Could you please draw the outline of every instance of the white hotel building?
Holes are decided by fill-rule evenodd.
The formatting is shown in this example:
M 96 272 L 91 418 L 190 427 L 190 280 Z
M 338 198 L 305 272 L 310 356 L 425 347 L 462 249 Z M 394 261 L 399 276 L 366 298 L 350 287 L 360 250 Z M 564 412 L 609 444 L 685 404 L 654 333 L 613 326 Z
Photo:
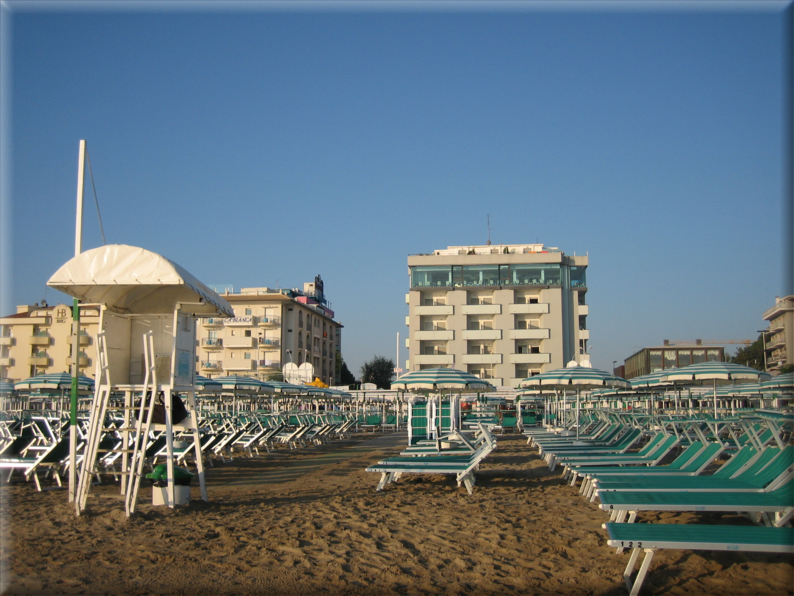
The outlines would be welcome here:
M 568 256 L 558 249 L 545 247 L 541 244 L 461 246 L 408 257 L 410 291 L 405 297 L 410 310 L 405 322 L 409 325 L 407 371 L 443 366 L 467 371 L 498 386 L 516 387 L 520 381 L 532 375 L 562 367 L 571 360 L 580 360 L 587 353 L 589 334 L 587 327 L 586 280 L 587 256 Z

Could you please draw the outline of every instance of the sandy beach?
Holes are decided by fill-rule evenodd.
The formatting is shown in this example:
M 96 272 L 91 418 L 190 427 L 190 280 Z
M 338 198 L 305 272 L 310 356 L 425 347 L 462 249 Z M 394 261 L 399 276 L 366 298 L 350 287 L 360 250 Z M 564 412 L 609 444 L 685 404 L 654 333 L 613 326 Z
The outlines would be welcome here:
M 606 596 L 627 594 L 621 577 L 629 554 L 618 555 L 606 545 L 606 514 L 578 495 L 578 489 L 563 484 L 559 470 L 553 474 L 520 435 L 498 436 L 498 449 L 483 462 L 472 497 L 449 477 L 410 476 L 376 493 L 377 475 L 364 472 L 365 467 L 398 451 L 405 443 L 404 435 L 355 434 L 351 439 L 292 451 L 286 448 L 256 457 L 239 456 L 227 464 L 218 462 L 206 472 L 210 503 L 200 501 L 198 487 L 193 487 L 191 504 L 173 509 L 151 506 L 151 489 L 143 484 L 138 512 L 126 520 L 123 500 L 109 475 L 105 484 L 92 489 L 87 513 L 77 518 L 67 501 L 65 488 L 37 492 L 33 483 L 15 482 L 2 488 L 3 584 L 5 594 L 573 594 Z M 794 594 L 794 563 L 790 556 L 717 552 L 660 551 L 656 556 L 642 594 Z M 638 522 L 750 524 L 738 515 L 686 514 L 641 514 Z

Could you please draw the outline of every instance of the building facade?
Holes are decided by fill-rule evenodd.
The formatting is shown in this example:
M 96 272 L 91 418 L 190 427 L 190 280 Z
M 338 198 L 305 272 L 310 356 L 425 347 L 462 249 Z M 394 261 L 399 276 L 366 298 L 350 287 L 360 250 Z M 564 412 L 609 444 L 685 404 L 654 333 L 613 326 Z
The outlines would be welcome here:
M 644 348 L 636 352 L 625 360 L 624 367 L 625 379 L 630 379 L 650 373 L 672 368 L 677 368 L 708 361 L 725 361 L 725 350 L 723 346 L 704 346 L 700 339 L 690 344 L 672 343 L 665 339 L 662 346 Z
M 410 329 L 406 344 L 410 354 L 405 369 L 411 371 L 441 366 L 464 370 L 499 386 L 516 387 L 524 378 L 563 366 L 569 361 L 586 359 L 589 337 L 587 326 L 586 281 L 587 256 L 568 256 L 558 249 L 545 247 L 541 244 L 512 244 L 456 247 L 408 257 L 410 290 L 406 297 L 409 313 L 405 320 Z
M 49 306 L 43 301 L 42 304 L 18 306 L 16 314 L 0 318 L 0 379 L 17 382 L 42 373 L 70 372 L 71 368 L 72 340 L 72 306 L 64 304 Z M 78 362 L 80 374 L 93 378 L 95 374 L 95 339 L 100 319 L 100 305 L 82 304 L 80 308 L 80 330 Z
M 233 306 L 235 318 L 205 318 L 200 320 L 197 331 L 199 360 L 197 369 L 200 374 L 210 377 L 233 375 L 244 375 L 262 380 L 279 379 L 285 363 L 293 362 L 297 365 L 308 363 L 314 367 L 313 376 L 330 385 L 338 384 L 336 369 L 336 353 L 341 351 L 341 324 L 334 320 L 334 314 L 324 296 L 322 280 L 317 276 L 314 282 L 305 284 L 303 291 L 296 289 L 273 289 L 265 287 L 243 288 L 237 293 L 228 290 L 220 295 Z
M 767 371 L 773 374 L 777 374 L 782 366 L 794 364 L 794 294 L 783 298 L 777 297 L 775 305 L 763 313 L 764 320 L 768 321 L 768 327 L 763 333 L 763 337 L 765 357 L 765 366 Z

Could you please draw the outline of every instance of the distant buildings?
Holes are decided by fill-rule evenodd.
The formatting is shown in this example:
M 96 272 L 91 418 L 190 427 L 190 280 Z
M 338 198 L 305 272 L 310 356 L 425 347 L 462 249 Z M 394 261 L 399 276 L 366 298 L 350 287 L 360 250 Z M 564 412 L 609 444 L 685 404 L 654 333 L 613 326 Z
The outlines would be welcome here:
M 672 368 L 678 368 L 692 364 L 709 361 L 725 361 L 724 346 L 704 346 L 700 339 L 690 344 L 672 343 L 665 339 L 662 346 L 643 348 L 626 359 L 623 369 L 625 379 L 630 379 L 650 373 Z
M 70 371 L 72 347 L 72 306 L 64 304 L 49 306 L 44 300 L 41 304 L 18 306 L 16 314 L 0 318 L 0 379 L 17 382 L 38 374 Z M 98 328 L 100 316 L 100 305 L 82 304 L 80 308 L 81 326 L 80 330 L 78 362 L 80 374 L 93 378 L 95 369 L 95 338 Z
M 211 377 L 224 376 L 231 374 L 249 376 L 263 380 L 278 378 L 285 364 L 291 362 L 297 365 L 308 363 L 314 367 L 314 375 L 329 385 L 338 384 L 335 362 L 336 351 L 341 351 L 341 323 L 334 320 L 334 313 L 329 307 L 324 294 L 322 280 L 318 275 L 314 282 L 304 284 L 304 289 L 273 289 L 264 287 L 242 288 L 239 293 L 227 292 L 221 294 L 234 308 L 235 318 L 205 318 L 200 320 L 197 331 L 199 360 L 197 368 L 199 374 Z
M 763 336 L 766 370 L 775 375 L 784 364 L 794 364 L 794 294 L 782 298 L 776 297 L 775 305 L 763 313 L 763 319 L 769 322 L 768 329 L 764 331 Z
M 405 297 L 410 311 L 405 321 L 409 326 L 407 371 L 443 366 L 467 371 L 498 386 L 516 387 L 521 380 L 544 371 L 562 367 L 571 360 L 581 360 L 587 352 L 589 333 L 587 326 L 586 282 L 587 256 L 568 256 L 558 249 L 536 244 L 512 244 L 450 247 L 429 254 L 408 256 L 410 291 Z

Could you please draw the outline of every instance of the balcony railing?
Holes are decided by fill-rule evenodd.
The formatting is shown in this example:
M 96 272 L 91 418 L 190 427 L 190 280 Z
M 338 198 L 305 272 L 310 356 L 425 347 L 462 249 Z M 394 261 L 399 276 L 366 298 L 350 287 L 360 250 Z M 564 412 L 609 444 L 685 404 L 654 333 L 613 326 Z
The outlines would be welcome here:
M 0 337 L 0 346 L 13 346 L 14 344 L 14 338 L 12 337 Z
M 259 347 L 263 349 L 277 349 L 280 345 L 280 339 L 260 338 L 258 342 Z
M 50 345 L 51 338 L 48 336 L 31 336 L 29 339 L 29 345 L 36 346 L 46 346 Z
M 223 327 L 225 319 L 221 318 L 209 318 L 207 319 L 203 319 L 202 324 L 206 327 Z
M 215 338 L 213 339 L 209 338 L 205 338 L 201 340 L 201 345 L 206 348 L 220 348 L 223 346 L 223 342 L 222 338 Z
M 259 317 L 259 326 L 270 327 L 277 326 L 281 324 L 281 318 L 277 316 L 269 316 L 265 317 Z
M 208 370 L 222 370 L 223 367 L 222 362 L 216 361 L 205 361 L 201 363 L 201 369 Z
M 259 360 L 259 368 L 274 369 L 281 369 L 281 364 L 279 360 Z

